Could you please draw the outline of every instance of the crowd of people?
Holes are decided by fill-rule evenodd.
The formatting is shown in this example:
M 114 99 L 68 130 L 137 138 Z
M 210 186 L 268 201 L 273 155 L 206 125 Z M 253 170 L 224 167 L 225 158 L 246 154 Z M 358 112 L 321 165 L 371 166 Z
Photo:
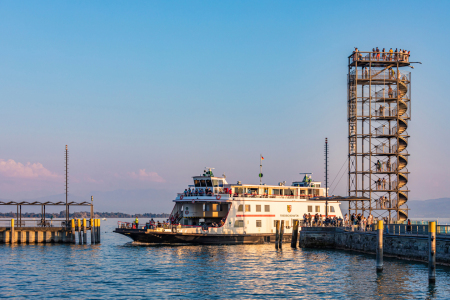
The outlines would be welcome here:
M 186 188 L 183 194 L 185 195 L 183 196 L 204 196 L 204 195 L 208 196 L 212 196 L 214 193 L 214 191 L 210 188 L 191 188 L 187 189 Z M 226 189 L 220 188 L 218 188 L 217 191 L 218 194 L 230 194 L 231 196 L 231 189 L 225 188 Z
M 306 214 L 306 212 L 303 216 L 303 226 L 342 226 L 343 219 L 340 216 L 339 218 L 335 217 L 331 217 L 316 213 L 315 215 L 311 215 L 310 213 Z
M 369 57 L 363 57 L 362 53 L 359 51 L 357 47 L 356 46 L 353 52 L 353 60 L 358 61 L 364 60 L 368 60 L 371 58 L 372 62 L 373 60 L 382 61 L 400 61 L 409 62 L 410 53 L 411 52 L 405 49 L 400 49 L 396 48 L 394 51 L 391 47 L 387 52 L 385 48 L 384 48 L 380 51 L 379 47 L 373 48 L 371 53 L 369 53 Z M 365 58 L 370 58 L 368 59 Z

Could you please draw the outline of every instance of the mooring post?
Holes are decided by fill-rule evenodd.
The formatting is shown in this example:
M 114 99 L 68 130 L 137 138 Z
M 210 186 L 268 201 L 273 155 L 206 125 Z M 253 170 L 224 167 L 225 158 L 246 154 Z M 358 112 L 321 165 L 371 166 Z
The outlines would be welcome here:
M 94 244 L 97 244 L 97 219 L 92 219 L 92 229 L 94 237 Z
M 376 270 L 377 272 L 381 272 L 383 269 L 383 221 L 381 220 L 379 220 L 377 226 L 377 242 L 376 261 Z
M 98 243 L 101 243 L 101 219 L 98 219 Z
M 10 238 L 10 243 L 13 244 L 15 243 L 15 227 L 14 229 L 15 224 L 14 223 L 14 219 L 11 219 L 11 223 Z
M 87 226 L 85 225 L 87 225 L 86 218 L 83 218 L 83 244 L 86 244 L 87 242 L 87 229 L 86 231 Z
M 73 218 L 71 221 L 71 241 L 74 245 L 76 243 L 75 228 L 75 221 Z
M 281 249 L 282 245 L 284 230 L 284 220 L 281 220 L 280 228 L 279 241 L 279 246 Z
M 81 227 L 81 219 L 77 219 L 78 234 L 79 240 L 79 244 L 82 244 L 82 240 Z
M 279 242 L 280 226 L 280 221 L 278 220 L 276 220 L 276 236 L 275 243 L 275 247 L 277 250 L 279 246 Z
M 95 244 L 94 228 L 94 219 L 91 218 L 90 221 L 91 238 L 91 244 Z
M 293 223 L 292 235 L 291 246 L 292 248 L 296 248 L 297 247 L 298 233 L 299 224 L 299 220 L 294 220 Z
M 429 222 L 428 228 L 429 238 L 429 265 L 428 263 L 429 274 L 428 279 L 429 277 L 429 282 L 433 283 L 435 282 L 436 272 L 436 222 Z

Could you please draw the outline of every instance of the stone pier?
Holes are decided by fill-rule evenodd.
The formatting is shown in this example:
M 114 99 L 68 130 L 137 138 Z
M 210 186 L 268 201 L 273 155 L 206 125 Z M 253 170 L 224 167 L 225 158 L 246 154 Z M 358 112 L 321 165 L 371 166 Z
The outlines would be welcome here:
M 375 231 L 371 232 L 355 231 L 347 231 L 342 228 L 328 227 L 302 227 L 300 233 L 299 245 L 301 248 L 330 249 L 336 249 L 351 250 L 371 254 L 376 254 L 377 242 L 377 235 Z M 392 235 L 384 233 L 383 238 L 383 251 L 385 257 L 395 257 L 403 259 L 428 262 L 428 236 L 424 235 L 410 235 L 406 234 L 398 235 Z M 450 235 L 437 235 L 436 242 L 436 263 L 443 265 L 450 265 Z

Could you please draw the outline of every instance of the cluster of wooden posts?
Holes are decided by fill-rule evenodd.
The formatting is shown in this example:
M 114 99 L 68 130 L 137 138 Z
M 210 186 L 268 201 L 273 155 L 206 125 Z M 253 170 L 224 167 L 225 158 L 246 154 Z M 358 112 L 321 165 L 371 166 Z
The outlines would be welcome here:
M 284 233 L 284 220 L 276 220 L 276 227 L 275 244 L 275 248 L 277 249 L 282 248 L 283 237 Z M 292 232 L 291 243 L 291 247 L 296 249 L 297 245 L 299 229 L 299 220 L 293 220 Z
M 78 240 L 79 244 L 87 244 L 87 232 L 90 228 L 91 234 L 91 244 L 96 244 L 100 243 L 101 239 L 100 223 L 100 219 L 90 219 L 90 227 L 87 227 L 87 221 L 84 217 L 84 219 L 76 219 L 78 220 L 72 219 L 71 222 L 71 241 L 74 245 L 76 242 L 76 231 L 78 231 L 78 236 L 79 236 Z

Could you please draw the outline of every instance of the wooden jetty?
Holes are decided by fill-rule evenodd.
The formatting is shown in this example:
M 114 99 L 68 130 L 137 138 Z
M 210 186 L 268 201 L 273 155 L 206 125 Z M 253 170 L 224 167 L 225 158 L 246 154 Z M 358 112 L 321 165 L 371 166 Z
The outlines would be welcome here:
M 95 219 L 93 209 L 93 197 L 91 197 L 91 202 L 32 202 L 6 202 L 0 201 L 0 205 L 17 206 L 17 213 L 16 218 L 0 221 L 0 243 L 7 244 L 25 244 L 48 243 L 70 243 L 87 244 L 88 231 L 90 231 L 90 244 L 96 244 L 100 243 L 100 219 Z M 91 219 L 69 219 L 69 210 L 70 206 L 89 206 L 91 211 Z M 45 210 L 46 206 L 66 206 L 66 210 L 67 214 L 65 219 L 46 219 Z M 22 206 L 37 206 L 41 206 L 41 220 L 30 220 L 22 218 Z

